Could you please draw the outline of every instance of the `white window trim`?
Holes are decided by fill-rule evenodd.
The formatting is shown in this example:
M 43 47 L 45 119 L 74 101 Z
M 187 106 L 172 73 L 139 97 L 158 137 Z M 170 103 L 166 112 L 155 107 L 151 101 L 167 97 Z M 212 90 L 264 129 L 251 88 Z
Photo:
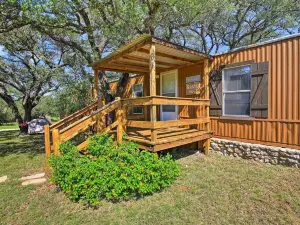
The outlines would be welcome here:
M 143 115 L 144 113 L 144 107 L 140 106 L 136 107 L 132 107 L 132 113 L 134 115 Z M 137 98 L 139 97 L 135 97 L 134 86 L 137 85 L 142 85 L 142 94 L 144 97 L 144 92 L 143 83 L 139 84 L 133 84 L 132 89 L 132 98 Z M 135 108 L 142 108 L 142 112 L 140 113 L 135 113 L 133 110 Z
M 223 69 L 222 72 L 222 116 L 231 117 L 242 117 L 246 118 L 251 117 L 251 107 L 252 109 L 251 100 L 251 93 L 252 85 L 251 72 L 252 74 L 251 64 L 244 64 L 246 65 L 241 65 L 228 68 Z M 250 90 L 231 91 L 224 91 L 225 87 L 224 71 L 227 70 L 236 68 L 245 67 L 246 66 L 250 66 Z M 249 104 L 250 108 L 250 112 L 249 115 L 237 115 L 225 114 L 225 94 L 227 93 L 250 93 L 250 100 Z

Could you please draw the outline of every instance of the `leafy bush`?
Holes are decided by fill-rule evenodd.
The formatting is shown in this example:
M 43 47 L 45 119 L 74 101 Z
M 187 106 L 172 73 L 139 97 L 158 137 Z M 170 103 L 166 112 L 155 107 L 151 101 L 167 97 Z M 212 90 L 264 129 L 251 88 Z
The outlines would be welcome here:
M 179 165 L 172 158 L 169 154 L 163 157 L 159 157 L 155 154 L 145 151 L 140 151 L 135 143 L 131 142 L 114 144 L 112 137 L 105 135 L 95 135 L 89 139 L 88 154 L 83 155 L 78 152 L 75 146 L 69 143 L 60 145 L 61 155 L 51 157 L 50 164 L 53 168 L 52 181 L 58 184 L 63 191 L 73 200 L 78 201 L 83 201 L 90 204 L 97 204 L 100 200 L 105 199 L 113 201 L 127 200 L 131 198 L 136 198 L 156 192 L 172 183 L 179 174 Z

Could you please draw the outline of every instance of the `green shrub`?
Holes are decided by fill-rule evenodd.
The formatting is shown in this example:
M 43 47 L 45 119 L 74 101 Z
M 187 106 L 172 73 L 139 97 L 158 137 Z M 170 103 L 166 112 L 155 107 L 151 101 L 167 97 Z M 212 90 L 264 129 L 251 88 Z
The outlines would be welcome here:
M 69 143 L 60 145 L 61 155 L 51 157 L 50 164 L 53 168 L 52 180 L 73 200 L 78 201 L 83 201 L 89 204 L 97 204 L 100 200 L 105 199 L 113 201 L 127 200 L 131 198 L 136 198 L 156 192 L 172 183 L 179 174 L 179 165 L 172 158 L 169 154 L 163 157 L 159 157 L 155 154 L 145 151 L 140 151 L 135 143 L 131 142 L 127 142 L 122 144 L 114 144 L 112 138 L 107 135 L 95 135 L 89 139 L 87 155 L 83 155 L 78 152 L 75 146 Z

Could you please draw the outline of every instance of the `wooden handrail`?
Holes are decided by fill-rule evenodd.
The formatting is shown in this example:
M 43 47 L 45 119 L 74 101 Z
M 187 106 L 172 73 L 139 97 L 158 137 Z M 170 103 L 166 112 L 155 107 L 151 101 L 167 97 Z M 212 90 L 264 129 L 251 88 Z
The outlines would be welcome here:
M 179 105 L 198 106 L 210 106 L 210 100 L 208 99 L 200 99 L 184 98 L 176 97 L 156 96 L 148 96 L 146 97 L 141 97 L 137 98 L 125 99 L 121 100 L 123 106 L 141 106 L 160 105 Z
M 154 130 L 156 129 L 172 127 L 181 126 L 191 125 L 198 124 L 209 123 L 210 121 L 211 120 L 207 117 L 199 117 L 201 118 L 189 119 L 178 120 L 158 121 L 141 121 L 127 120 L 125 121 L 125 125 L 129 127 L 142 128 L 150 129 Z
M 211 120 L 207 117 L 201 117 L 199 118 L 191 119 L 177 120 L 159 121 L 154 122 L 154 129 L 166 128 L 171 127 L 181 126 L 192 125 L 196 124 L 209 123 L 210 121 Z
M 154 127 L 153 122 L 149 121 L 142 121 L 130 120 L 126 120 L 124 121 L 125 125 L 125 126 L 138 128 L 153 129 L 154 129 Z
M 153 97 L 152 98 L 152 104 L 157 105 L 178 105 L 197 106 L 209 106 L 210 104 L 210 100 L 200 99 L 183 98 L 175 97 L 157 96 Z
M 119 100 L 116 100 L 102 107 L 94 112 L 90 115 L 85 117 L 66 127 L 60 131 L 61 141 L 64 142 L 70 139 L 75 136 L 79 133 L 87 129 L 91 126 L 96 123 L 98 117 L 100 117 L 114 110 L 119 107 Z
M 59 154 L 59 145 L 69 140 L 80 133 L 80 132 L 84 131 L 95 124 L 99 119 L 108 113 L 120 107 L 120 98 L 117 99 L 110 103 L 92 112 L 90 115 L 84 116 L 86 112 L 94 108 L 94 107 L 98 105 L 94 103 L 70 116 L 64 120 L 60 121 L 57 126 L 52 126 L 52 130 L 53 146 L 50 145 L 50 128 L 46 128 L 46 132 L 49 129 L 49 132 L 45 133 L 45 141 L 47 137 L 45 148 L 48 157 L 50 155 L 50 151 L 54 149 L 54 154 Z M 117 121 L 112 124 L 99 132 L 103 133 L 107 133 L 108 132 L 119 124 Z M 77 146 L 78 150 L 81 150 L 87 146 L 88 141 L 86 140 Z M 67 122 L 72 122 L 72 123 L 65 126 Z M 76 117 L 77 121 L 74 121 Z M 57 129 L 61 127 L 63 129 Z
M 55 128 L 59 129 L 65 125 L 69 123 L 71 123 L 79 119 L 77 118 L 80 117 L 84 115 L 91 110 L 96 109 L 97 107 L 97 102 L 95 102 L 91 104 L 80 110 L 79 110 L 72 114 L 59 121 L 55 123 L 50 126 L 50 130 L 54 129 Z

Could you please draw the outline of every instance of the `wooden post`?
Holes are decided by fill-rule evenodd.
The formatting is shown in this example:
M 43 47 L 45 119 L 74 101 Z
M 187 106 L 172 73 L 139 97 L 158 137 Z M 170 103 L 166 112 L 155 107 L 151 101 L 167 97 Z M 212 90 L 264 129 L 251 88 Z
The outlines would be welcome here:
M 205 95 L 205 99 L 209 99 L 209 71 L 209 60 L 207 59 L 205 59 L 204 64 L 204 77 Z M 207 139 L 204 144 L 204 149 L 206 156 L 209 152 L 210 144 L 210 139 Z M 205 116 L 209 118 L 210 117 L 209 112 L 210 108 L 209 106 L 205 106 Z M 205 129 L 206 131 L 210 131 L 210 122 L 209 122 L 205 124 Z
M 97 69 L 95 69 L 94 72 L 94 98 L 96 102 L 97 100 L 97 109 L 101 108 L 103 106 L 102 102 L 100 89 L 99 86 L 99 78 L 98 74 L 99 70 Z M 105 122 L 106 120 L 105 115 L 101 115 L 103 116 L 97 117 L 97 121 L 95 127 L 96 125 L 96 131 L 97 133 L 101 130 L 105 129 Z
M 55 128 L 52 131 L 53 146 L 54 150 L 54 155 L 59 155 L 60 138 L 59 130 Z
M 150 82 L 150 96 L 156 96 L 156 71 L 155 52 L 155 44 L 153 43 L 152 42 L 150 47 L 149 64 Z M 157 114 L 156 107 L 157 106 L 153 105 L 151 106 L 150 107 L 150 118 L 152 122 L 156 122 L 157 120 Z M 156 141 L 157 137 L 157 131 L 153 129 L 152 131 L 151 129 L 151 141 L 154 142 Z
M 205 155 L 208 155 L 209 154 L 210 144 L 210 138 L 206 140 L 204 144 L 204 151 Z
M 94 91 L 93 93 L 94 97 L 94 101 L 98 100 L 99 84 L 98 70 L 96 69 L 94 69 Z
M 121 103 L 120 104 L 117 110 L 116 114 L 118 123 L 117 130 L 117 141 L 120 143 L 122 143 L 123 129 L 123 109 Z M 116 100 L 120 100 L 119 96 L 118 98 L 117 96 Z
M 49 156 L 50 158 L 51 152 L 50 136 L 50 127 L 49 125 L 45 125 L 44 128 L 44 135 L 45 151 L 47 159 Z

